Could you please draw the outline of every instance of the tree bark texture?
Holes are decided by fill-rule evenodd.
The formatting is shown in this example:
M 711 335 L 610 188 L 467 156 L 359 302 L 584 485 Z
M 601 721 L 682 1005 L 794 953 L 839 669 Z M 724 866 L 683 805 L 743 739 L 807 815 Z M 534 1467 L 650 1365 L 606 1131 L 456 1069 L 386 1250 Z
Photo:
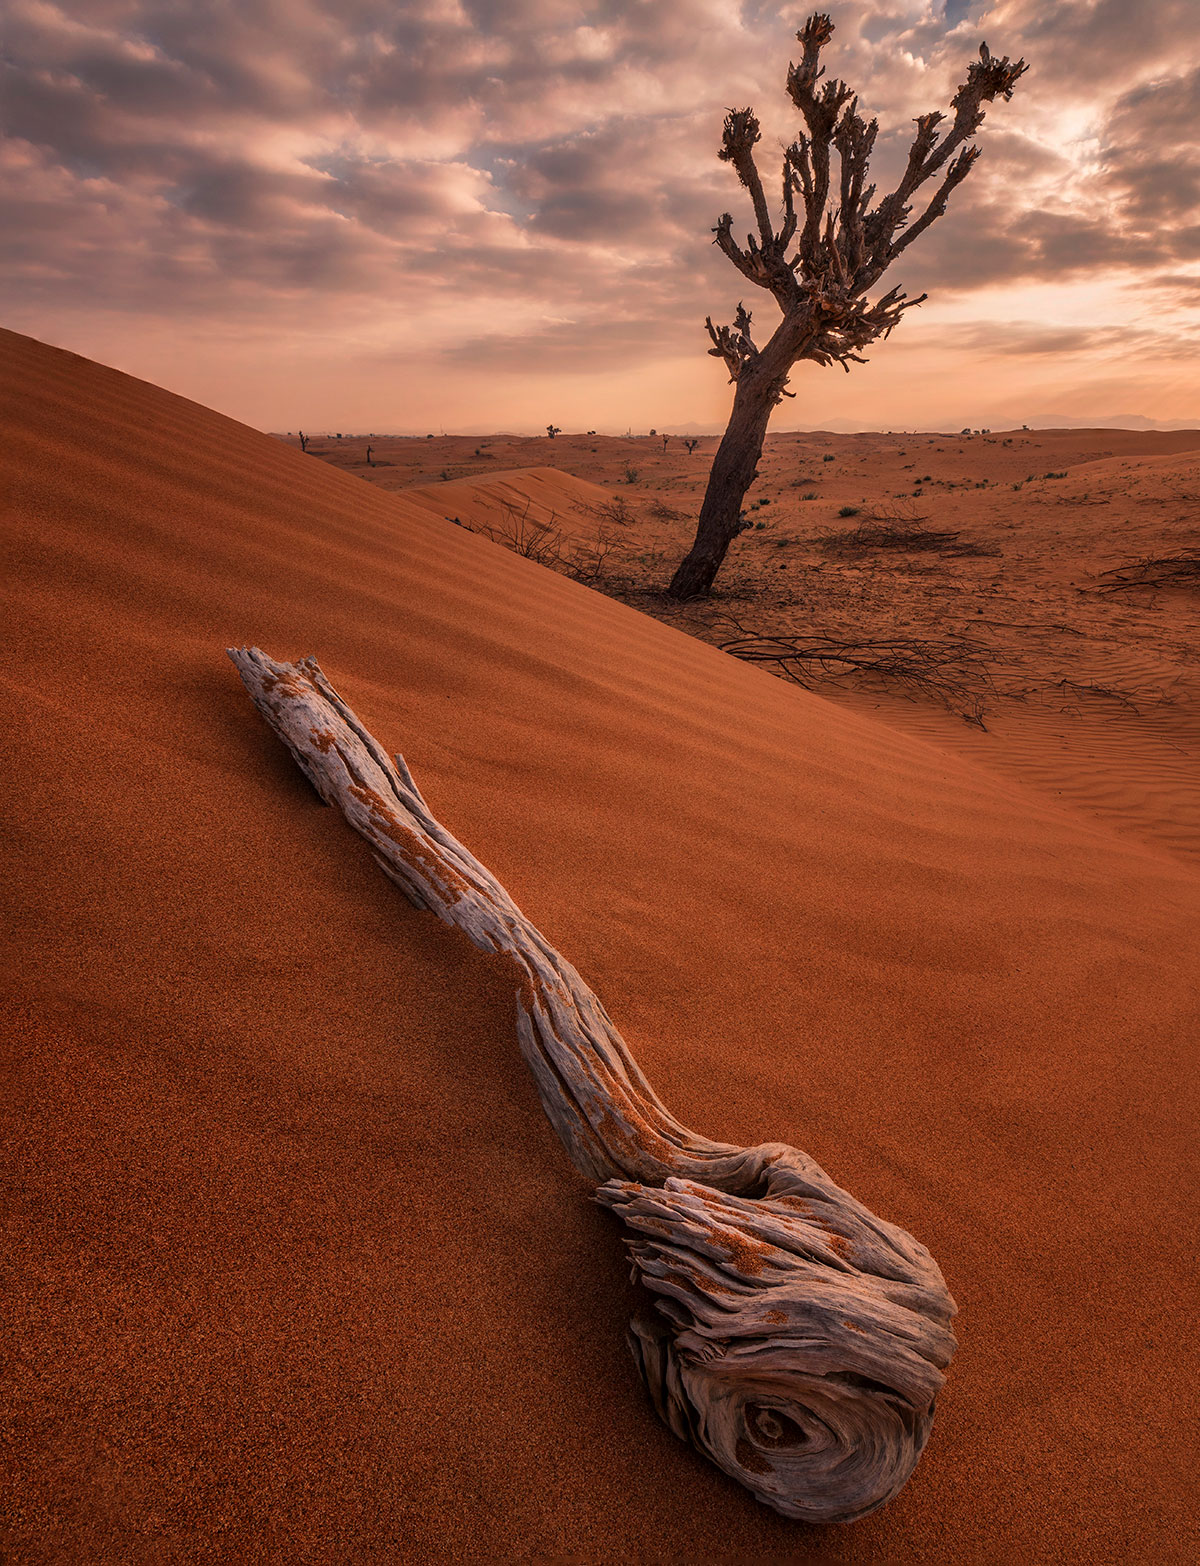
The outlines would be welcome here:
M 678 567 L 667 589 L 668 595 L 682 600 L 709 592 L 732 541 L 745 529 L 741 505 L 755 478 L 772 410 L 778 401 L 782 382 L 776 377 L 746 369 L 737 381 L 731 417 L 712 464 L 693 545 Z
M 392 761 L 329 684 L 314 659 L 279 664 L 254 647 L 229 650 L 250 697 L 316 789 L 371 846 L 379 866 L 415 904 L 465 932 L 478 948 L 509 954 L 517 981 L 517 1038 L 548 1117 L 576 1168 L 597 1186 L 596 1199 L 622 1223 L 634 1266 L 654 1305 L 630 1325 L 629 1344 L 656 1411 L 668 1426 L 769 1506 L 790 1517 L 815 1522 L 854 1521 L 891 1499 L 911 1474 L 929 1433 L 937 1395 L 956 1345 L 949 1323 L 955 1309 L 937 1265 L 922 1245 L 860 1204 L 802 1152 L 778 1142 L 746 1148 L 711 1141 L 683 1127 L 657 1098 L 599 999 L 525 916 L 486 868 L 436 820 L 400 755 Z

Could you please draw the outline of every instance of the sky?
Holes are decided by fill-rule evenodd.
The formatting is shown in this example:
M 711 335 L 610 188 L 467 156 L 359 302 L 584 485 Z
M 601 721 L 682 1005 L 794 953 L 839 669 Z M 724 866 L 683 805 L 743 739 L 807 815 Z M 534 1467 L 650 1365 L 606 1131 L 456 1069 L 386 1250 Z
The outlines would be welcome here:
M 139 375 L 266 430 L 441 432 L 722 428 L 732 391 L 704 331 L 705 315 L 727 322 L 743 297 L 764 337 L 779 317 L 771 296 L 747 283 L 712 244 L 712 227 L 725 210 L 743 234 L 751 223 L 746 193 L 716 156 L 725 109 L 753 105 L 764 127 L 759 163 L 774 190 L 783 148 L 799 127 L 783 83 L 808 6 L 724 0 L 98 0 L 7 0 L 0 44 L 2 324 Z M 1200 3 L 1190 0 L 847 0 L 829 6 L 837 31 L 823 58 L 881 124 L 874 165 L 881 190 L 896 179 L 916 114 L 946 105 L 980 43 L 1030 64 L 1011 102 L 992 105 L 978 137 L 984 153 L 940 220 L 901 256 L 883 284 L 930 296 L 852 372 L 800 363 L 773 428 L 957 428 L 1121 418 L 1200 426 Z

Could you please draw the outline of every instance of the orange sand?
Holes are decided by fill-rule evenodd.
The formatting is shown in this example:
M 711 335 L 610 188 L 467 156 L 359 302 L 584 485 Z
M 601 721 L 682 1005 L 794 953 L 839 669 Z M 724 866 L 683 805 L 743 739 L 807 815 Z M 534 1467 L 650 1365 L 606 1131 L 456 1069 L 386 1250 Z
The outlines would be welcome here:
M 1200 879 L 1192 869 L 952 756 L 800 691 L 208 410 L 72 356 L 4 333 L 4 467 L 10 538 L 8 812 L 16 971 L 4 1127 L 13 1199 L 6 1218 L 5 1548 L 21 1562 L 504 1560 L 1191 1561 L 1197 1544 L 1190 1420 L 1199 1365 L 1191 1312 Z M 930 1244 L 962 1306 L 960 1351 L 918 1474 L 892 1507 L 847 1530 L 810 1531 L 767 1512 L 654 1422 L 622 1345 L 628 1298 L 622 1244 L 553 1139 L 516 1052 L 507 975 L 398 896 L 335 813 L 322 808 L 244 695 L 222 648 L 252 639 L 284 659 L 311 651 L 381 740 L 403 750 L 432 805 L 598 990 L 667 1103 L 696 1129 L 739 1142 L 778 1138 L 804 1147 L 862 1199 Z
M 482 477 L 406 488 L 404 501 L 415 503 L 443 518 L 454 519 L 489 537 L 519 542 L 521 529 L 557 529 L 575 537 L 594 533 L 603 519 L 598 512 L 613 500 L 610 491 L 547 466 L 486 475 Z M 378 469 L 366 475 L 375 480 Z
M 512 519 L 525 515 L 524 538 L 539 543 L 538 527 L 551 529 L 545 560 L 615 597 L 719 645 L 736 633 L 731 621 L 758 635 L 820 634 L 849 638 L 965 635 L 982 655 L 971 692 L 947 710 L 929 693 L 905 693 L 893 683 L 861 684 L 815 670 L 814 688 L 830 698 L 1002 773 L 1120 832 L 1200 866 L 1200 600 L 1196 590 L 1105 594 L 1096 590 L 1103 568 L 1136 558 L 1169 556 L 1200 545 L 1200 431 L 1019 430 L 972 436 L 783 434 L 769 437 L 746 508 L 754 527 L 733 545 L 711 597 L 680 606 L 660 592 L 690 543 L 715 440 L 705 438 L 691 455 L 679 439 L 595 437 L 373 439 L 378 465 L 367 468 L 363 439 L 314 439 L 309 453 L 497 539 L 518 543 Z M 823 548 L 821 535 L 844 533 L 880 512 L 961 534 L 946 553 L 877 548 L 848 553 Z M 961 719 L 979 703 L 986 727 Z M 567 472 L 517 463 L 558 462 Z M 606 546 L 600 563 L 594 545 L 602 533 Z

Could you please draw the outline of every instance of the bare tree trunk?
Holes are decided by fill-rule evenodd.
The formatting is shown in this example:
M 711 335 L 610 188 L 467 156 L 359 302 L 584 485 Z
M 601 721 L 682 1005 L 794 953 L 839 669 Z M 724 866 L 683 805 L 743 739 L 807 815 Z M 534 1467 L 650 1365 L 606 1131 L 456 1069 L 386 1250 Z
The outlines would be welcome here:
M 668 596 L 683 600 L 709 591 L 731 543 L 746 526 L 742 516 L 742 502 L 756 475 L 772 410 L 780 399 L 786 380 L 786 370 L 773 369 L 766 351 L 753 363 L 745 366 L 736 383 L 733 407 L 728 425 L 713 462 L 692 548 L 678 567 L 667 589 Z

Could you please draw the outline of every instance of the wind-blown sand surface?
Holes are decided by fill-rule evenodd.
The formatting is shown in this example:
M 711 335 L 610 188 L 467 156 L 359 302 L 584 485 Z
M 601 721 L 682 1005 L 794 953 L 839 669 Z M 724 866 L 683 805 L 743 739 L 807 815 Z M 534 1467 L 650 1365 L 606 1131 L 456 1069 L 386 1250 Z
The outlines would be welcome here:
M 830 663 L 803 671 L 813 689 L 1065 802 L 1110 827 L 1200 865 L 1200 593 L 1195 578 L 1190 590 L 1105 592 L 1103 570 L 1128 560 L 1200 551 L 1200 431 L 1018 430 L 970 435 L 785 434 L 769 438 L 746 509 L 753 528 L 734 543 L 711 597 L 681 607 L 660 592 L 690 543 L 715 440 L 705 439 L 689 454 L 681 440 L 568 436 L 372 440 L 378 464 L 367 468 L 362 439 L 313 439 L 309 452 L 516 548 L 534 549 L 547 564 L 718 645 L 743 632 L 769 637 L 816 634 L 847 641 L 905 636 L 958 642 L 970 663 L 925 689 L 851 677 Z M 854 529 L 881 518 L 951 535 L 940 547 L 838 546 Z M 526 465 L 550 461 L 569 471 Z
M 20 1561 L 458 1560 L 1191 1561 L 1196 1549 L 1192 1429 L 1198 1353 L 1191 1315 L 1200 878 L 1191 867 L 962 760 L 766 675 L 418 508 L 182 399 L 27 339 L 3 334 L 4 463 L 9 543 L 7 810 L 15 973 L 3 1132 L 13 1195 L 6 1221 L 5 1548 Z M 894 1505 L 849 1529 L 816 1531 L 776 1518 L 654 1421 L 622 1344 L 629 1292 L 620 1239 L 554 1140 L 517 1053 L 507 973 L 396 894 L 336 814 L 322 807 L 245 697 L 223 647 L 248 640 L 285 659 L 311 651 L 378 737 L 404 752 L 432 806 L 598 990 L 667 1104 L 696 1129 L 740 1143 L 779 1138 L 805 1148 L 858 1197 L 929 1244 L 961 1306 L 959 1351 L 923 1463 Z

